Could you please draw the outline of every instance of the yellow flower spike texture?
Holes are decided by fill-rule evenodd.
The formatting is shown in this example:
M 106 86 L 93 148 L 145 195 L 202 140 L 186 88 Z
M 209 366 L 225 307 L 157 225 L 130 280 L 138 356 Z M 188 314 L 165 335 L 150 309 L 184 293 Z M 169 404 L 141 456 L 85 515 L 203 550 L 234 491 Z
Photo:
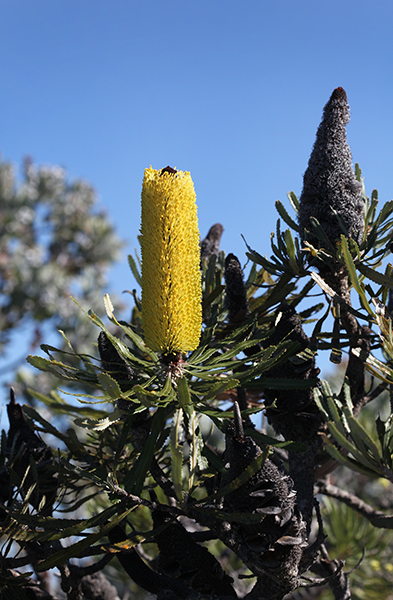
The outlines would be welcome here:
M 199 232 L 198 227 L 196 197 L 193 183 L 189 172 L 176 171 L 170 167 L 160 170 L 155 170 L 150 167 L 145 172 L 142 189 L 142 212 L 141 239 L 142 265 L 142 317 L 146 344 L 152 349 L 167 355 L 194 350 L 198 345 L 201 333 L 202 316 Z

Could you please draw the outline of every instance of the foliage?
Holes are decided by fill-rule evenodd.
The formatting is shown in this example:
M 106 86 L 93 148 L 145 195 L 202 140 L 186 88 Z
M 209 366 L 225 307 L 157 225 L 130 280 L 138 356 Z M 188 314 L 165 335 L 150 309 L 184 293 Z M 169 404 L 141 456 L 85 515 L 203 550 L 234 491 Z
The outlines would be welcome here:
M 8 409 L 11 430 L 2 436 L 1 469 L 2 570 L 0 583 L 6 590 L 26 589 L 26 577 L 17 570 L 26 565 L 39 576 L 56 567 L 60 572 L 63 591 L 71 598 L 82 598 L 83 588 L 86 577 L 116 563 L 139 587 L 160 598 L 234 598 L 241 594 L 249 600 L 278 600 L 312 586 L 323 595 L 328 585 L 335 600 L 350 599 L 352 583 L 356 598 L 364 598 L 360 580 L 367 577 L 367 597 L 389 598 L 391 584 L 391 501 L 383 503 L 372 487 L 377 482 L 387 490 L 386 498 L 391 498 L 393 448 L 392 443 L 393 329 L 388 303 L 391 266 L 382 267 L 391 250 L 393 203 L 387 202 L 378 213 L 377 192 L 367 198 L 358 165 L 355 172 L 364 203 L 363 231 L 354 240 L 337 211 L 338 238 L 328 239 L 316 216 L 307 214 L 311 235 L 298 226 L 299 201 L 293 191 L 288 196 L 296 215 L 292 217 L 280 201 L 276 204 L 280 217 L 271 240 L 272 255 L 268 258 L 248 247 L 248 257 L 253 263 L 245 282 L 235 256 L 216 250 L 201 259 L 203 327 L 198 347 L 187 354 L 160 355 L 145 343 L 140 299 L 135 291 L 131 322 L 120 321 L 108 295 L 104 297 L 106 319 L 90 309 L 83 317 L 97 328 L 97 349 L 82 353 L 64 334 L 66 349 L 42 345 L 44 355 L 28 357 L 31 365 L 79 387 L 78 406 L 67 402 L 64 392 L 29 390 L 36 400 L 44 403 L 54 417 L 47 421 L 37 409 L 19 406 L 12 394 Z M 336 393 L 319 376 L 315 355 L 327 349 L 334 364 L 340 363 L 343 352 L 348 354 L 343 384 Z M 387 402 L 388 418 L 371 417 L 370 402 Z M 263 411 L 273 430 L 258 430 L 250 415 Z M 67 416 L 70 425 L 66 432 L 58 429 L 54 416 Z M 137 258 L 128 258 L 136 280 L 141 281 Z M 377 381 L 373 387 L 366 386 L 367 371 Z M 321 300 L 310 307 L 310 299 L 317 292 Z M 302 327 L 307 323 L 312 332 L 308 336 Z
M 102 314 L 102 291 L 107 285 L 106 274 L 110 265 L 118 258 L 121 243 L 104 213 L 96 209 L 97 200 L 95 190 L 85 181 L 68 182 L 65 171 L 61 167 L 37 166 L 27 158 L 24 165 L 22 182 L 18 180 L 13 166 L 4 162 L 0 162 L 0 295 L 1 303 L 0 326 L 0 353 L 8 358 L 7 353 L 16 335 L 26 340 L 23 362 L 28 351 L 34 349 L 48 336 L 49 332 L 62 329 L 80 353 L 90 347 L 92 330 L 74 303 L 70 302 L 70 296 L 77 295 L 79 300 Z M 1 371 L 6 374 L 11 384 L 11 372 L 22 364 L 22 360 L 9 359 Z M 48 390 L 54 385 L 42 374 L 38 385 Z M 62 348 L 67 348 L 64 341 Z

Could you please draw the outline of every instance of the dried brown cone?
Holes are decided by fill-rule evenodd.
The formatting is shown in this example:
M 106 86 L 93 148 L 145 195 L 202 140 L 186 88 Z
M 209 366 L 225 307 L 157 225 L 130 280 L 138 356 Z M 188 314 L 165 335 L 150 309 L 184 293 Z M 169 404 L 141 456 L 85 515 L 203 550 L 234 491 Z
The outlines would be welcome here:
M 343 222 L 350 236 L 360 243 L 362 237 L 363 229 L 363 202 L 361 196 L 362 184 L 356 179 L 352 164 L 352 157 L 346 135 L 346 126 L 350 117 L 349 107 L 346 92 L 342 87 L 338 87 L 333 92 L 323 111 L 323 117 L 318 129 L 315 142 L 304 177 L 303 188 L 300 198 L 299 223 L 302 233 L 302 237 L 318 247 L 324 244 L 316 237 L 310 218 L 314 217 L 318 220 L 331 244 L 335 247 L 337 241 L 344 232 L 340 225 L 339 218 Z
M 220 246 L 220 242 L 224 228 L 221 223 L 215 223 L 209 230 L 208 234 L 201 243 L 201 259 L 208 259 L 212 254 L 218 256 Z
M 248 311 L 248 304 L 245 285 L 244 282 L 244 275 L 239 260 L 234 254 L 230 253 L 226 258 L 224 275 L 225 279 L 225 303 L 228 313 L 228 320 L 230 323 L 243 320 Z

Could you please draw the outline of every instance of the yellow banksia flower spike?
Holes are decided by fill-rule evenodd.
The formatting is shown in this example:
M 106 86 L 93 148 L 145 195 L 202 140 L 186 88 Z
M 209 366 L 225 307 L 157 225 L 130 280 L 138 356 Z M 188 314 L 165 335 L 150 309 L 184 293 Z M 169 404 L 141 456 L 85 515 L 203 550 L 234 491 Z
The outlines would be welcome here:
M 201 296 L 200 252 L 196 200 L 194 186 L 189 172 L 177 171 L 169 167 L 161 170 L 155 170 L 150 167 L 145 170 L 142 191 L 142 211 L 141 240 L 142 266 L 142 317 L 146 344 L 151 348 L 165 355 L 183 353 L 194 350 L 198 345 L 201 333 L 202 315 Z

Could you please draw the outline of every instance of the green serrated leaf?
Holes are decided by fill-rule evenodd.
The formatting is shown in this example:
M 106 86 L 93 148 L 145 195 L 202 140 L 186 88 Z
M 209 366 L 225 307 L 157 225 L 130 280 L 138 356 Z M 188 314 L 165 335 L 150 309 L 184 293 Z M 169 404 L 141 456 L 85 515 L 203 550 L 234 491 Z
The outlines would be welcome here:
M 137 459 L 130 470 L 127 474 L 124 481 L 124 487 L 126 491 L 135 495 L 140 495 L 142 490 L 144 481 L 155 453 L 155 446 L 164 426 L 168 413 L 167 408 L 158 408 L 154 415 L 151 430 L 147 441 L 143 448 L 143 452 L 139 454 Z
M 255 429 L 248 428 L 245 430 L 245 434 L 251 437 L 254 441 L 263 446 L 272 446 L 285 449 L 289 451 L 300 452 L 305 452 L 307 449 L 307 445 L 301 442 L 285 441 L 281 441 L 262 433 Z M 244 414 L 244 411 L 241 413 Z
M 220 490 L 204 499 L 204 502 L 211 502 L 212 500 L 216 500 L 225 496 L 228 494 L 237 490 L 253 477 L 256 473 L 260 471 L 264 464 L 270 452 L 270 447 L 266 446 L 260 455 L 256 457 L 240 475 L 234 479 L 228 484 L 222 487 Z
M 332 422 L 328 422 L 328 427 L 330 432 L 336 441 L 354 457 L 355 461 L 361 465 L 366 469 L 368 469 L 373 472 L 375 477 L 378 473 L 375 463 L 368 455 L 363 453 L 352 443 L 344 436 L 341 433 L 337 427 Z
M 171 464 L 172 478 L 177 498 L 181 502 L 183 502 L 182 472 L 183 462 L 183 448 L 181 443 L 181 439 L 183 419 L 183 410 L 180 408 L 175 411 L 171 428 L 170 442 L 171 452 Z
M 377 359 L 377 358 L 366 352 L 358 348 L 352 348 L 351 352 L 365 362 L 366 368 L 374 375 L 383 381 L 387 383 L 393 383 L 393 368 Z
M 118 423 L 121 419 L 123 415 L 123 411 L 117 410 L 109 415 L 103 418 L 98 419 L 84 418 L 78 418 L 74 420 L 75 425 L 85 429 L 99 431 L 103 431 L 109 427 L 113 425 Z
M 374 478 L 379 476 L 374 470 L 366 467 L 361 463 L 355 460 L 348 456 L 344 455 L 332 444 L 328 444 L 326 447 L 327 452 L 338 462 L 345 466 L 351 470 L 354 470 L 366 476 Z
M 298 199 L 296 195 L 293 191 L 287 193 L 287 196 L 292 206 L 296 212 L 297 213 L 299 212 L 300 204 Z
M 202 437 L 198 435 L 199 423 L 195 410 L 193 408 L 188 410 L 188 432 L 190 440 L 189 445 L 190 445 L 189 454 L 189 476 L 188 489 L 192 489 L 194 483 L 194 479 L 196 475 L 198 463 L 199 463 L 201 458 L 200 443 L 201 441 L 203 447 L 203 442 Z
M 59 439 L 64 440 L 66 436 L 55 428 L 55 426 L 48 421 L 43 418 L 41 414 L 29 405 L 23 405 L 23 409 L 26 415 L 35 421 L 41 424 L 44 429 L 46 433 L 50 433 Z
M 296 222 L 292 219 L 284 207 L 284 205 L 278 199 L 275 203 L 276 209 L 280 215 L 287 225 L 297 232 L 299 233 L 300 229 Z
M 177 379 L 177 394 L 179 402 L 180 408 L 184 408 L 188 405 L 192 404 L 190 393 L 187 382 L 187 380 L 184 376 Z
M 280 390 L 303 389 L 308 389 L 317 386 L 319 382 L 319 378 L 311 378 L 306 380 L 294 379 L 274 378 L 266 377 L 262 377 L 256 380 L 248 382 L 245 387 L 248 389 L 275 389 Z
M 193 506 L 192 511 L 202 514 L 205 517 L 209 517 L 211 518 L 228 522 L 240 523 L 244 525 L 250 524 L 248 525 L 256 524 L 262 522 L 266 515 L 258 513 L 259 514 L 252 514 L 248 512 L 240 513 L 229 513 L 221 510 L 201 507 L 202 506 Z
M 300 270 L 296 255 L 296 250 L 292 235 L 290 230 L 286 230 L 284 233 L 284 237 L 286 245 L 287 252 L 289 257 L 289 262 L 291 267 L 293 271 L 296 275 L 300 274 Z
M 239 385 L 239 381 L 237 379 L 227 378 L 223 378 L 212 385 L 209 389 L 207 393 L 203 396 L 202 401 L 205 401 L 216 398 L 220 394 L 227 390 L 235 388 Z
M 114 317 L 113 310 L 114 312 L 114 307 L 108 293 L 105 293 L 103 299 L 104 307 L 107 315 L 109 319 L 113 319 Z
M 214 471 L 217 472 L 226 473 L 225 464 L 225 463 L 221 458 L 219 455 L 214 452 L 206 445 L 204 445 L 202 452 L 202 454 L 213 467 Z
M 42 572 L 63 564 L 70 559 L 78 556 L 85 550 L 92 546 L 96 542 L 105 537 L 112 528 L 120 523 L 136 508 L 132 507 L 115 517 L 109 522 L 102 526 L 98 533 L 88 534 L 84 539 L 69 546 L 68 547 L 44 560 L 37 565 L 36 570 Z M 117 507 L 111 507 L 111 511 L 113 514 L 113 509 Z M 102 513 L 98 516 L 101 517 Z
M 360 262 L 357 266 L 358 270 L 365 276 L 372 281 L 378 284 L 393 290 L 393 278 L 388 276 L 373 269 L 367 266 Z
M 352 439 L 356 442 L 360 439 L 364 448 L 371 453 L 373 457 L 377 464 L 381 465 L 382 461 L 381 453 L 372 439 L 368 433 L 360 423 L 353 417 L 349 416 L 347 420 L 351 431 L 351 435 Z
M 341 247 L 343 256 L 349 275 L 351 282 L 359 296 L 363 307 L 367 310 L 368 314 L 373 317 L 375 316 L 373 311 L 365 295 L 364 289 L 362 285 L 357 276 L 356 268 L 349 250 L 347 239 L 344 235 L 341 235 Z
M 106 391 L 110 398 L 116 400 L 122 396 L 121 390 L 117 381 L 111 377 L 108 373 L 104 372 L 98 374 L 98 380 L 103 389 Z
M 131 269 L 133 275 L 138 284 L 142 287 L 142 280 L 136 263 L 132 255 L 128 255 L 128 262 Z
M 340 433 L 344 438 L 349 432 L 349 430 L 346 430 L 346 421 L 343 422 L 340 414 L 337 407 L 336 402 L 333 396 L 327 396 L 326 401 L 329 412 L 334 424 L 340 432 Z

